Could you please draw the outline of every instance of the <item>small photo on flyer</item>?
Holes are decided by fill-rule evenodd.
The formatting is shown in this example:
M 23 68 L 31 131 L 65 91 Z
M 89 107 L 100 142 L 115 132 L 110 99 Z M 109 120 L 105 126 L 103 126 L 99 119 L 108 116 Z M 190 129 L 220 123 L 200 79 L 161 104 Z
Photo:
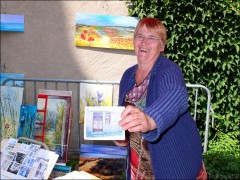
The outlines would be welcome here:
M 21 164 L 17 163 L 16 161 L 12 161 L 10 166 L 8 167 L 7 171 L 14 174 L 17 174 L 19 169 L 20 169 Z
M 22 165 L 19 170 L 17 175 L 24 176 L 22 177 L 27 177 L 31 169 L 31 167 L 25 166 Z
M 30 147 L 30 145 L 26 144 L 21 144 L 19 151 L 20 152 L 26 154 L 28 151 Z
M 41 158 L 37 166 L 37 168 L 31 178 L 32 179 L 37 179 L 41 178 L 39 179 L 44 179 L 45 174 L 47 170 L 48 164 L 49 163 L 43 160 Z
M 8 139 L 7 143 L 3 149 L 5 149 L 2 151 L 11 151 L 17 143 L 19 141 L 16 139 L 11 138 L 9 139 Z
M 44 171 L 41 171 L 37 169 L 32 178 L 33 179 L 44 179 Z
M 10 165 L 12 161 L 7 159 L 1 159 L 1 170 L 7 170 Z
M 26 155 L 23 153 L 17 152 L 15 157 L 14 160 L 15 161 L 18 163 L 22 164 L 24 159 Z
M 28 156 L 26 157 L 25 158 L 23 162 L 23 166 L 25 166 L 32 167 L 35 161 L 36 160 Z

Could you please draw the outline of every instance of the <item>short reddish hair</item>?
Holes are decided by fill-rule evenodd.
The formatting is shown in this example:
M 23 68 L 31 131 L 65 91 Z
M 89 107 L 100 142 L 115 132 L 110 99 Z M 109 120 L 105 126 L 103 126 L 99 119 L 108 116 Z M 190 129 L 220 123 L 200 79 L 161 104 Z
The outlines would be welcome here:
M 139 21 L 135 29 L 135 34 L 134 32 L 135 36 L 138 32 L 140 27 L 145 26 L 146 26 L 147 29 L 154 30 L 158 33 L 161 38 L 163 45 L 164 47 L 167 43 L 167 34 L 165 26 L 163 25 L 161 21 L 155 18 L 149 17 L 145 18 L 144 18 Z

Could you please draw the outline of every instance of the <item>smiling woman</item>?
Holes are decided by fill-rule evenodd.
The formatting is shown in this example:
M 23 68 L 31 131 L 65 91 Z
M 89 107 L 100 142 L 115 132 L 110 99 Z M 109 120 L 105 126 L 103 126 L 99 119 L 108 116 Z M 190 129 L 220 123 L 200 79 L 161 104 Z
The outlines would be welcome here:
M 167 35 L 166 30 L 161 21 L 154 18 L 142 18 L 136 27 L 134 35 L 134 50 L 137 57 L 137 64 L 127 69 L 124 73 L 120 82 L 119 97 L 119 105 L 125 105 L 125 109 L 122 113 L 119 124 L 127 134 L 125 141 L 115 141 L 116 145 L 124 146 L 128 146 L 128 160 L 127 179 L 197 179 L 199 174 L 206 178 L 206 171 L 202 170 L 202 151 L 201 140 L 196 123 L 188 111 L 188 95 L 183 75 L 179 66 L 165 57 L 163 53 L 167 40 Z

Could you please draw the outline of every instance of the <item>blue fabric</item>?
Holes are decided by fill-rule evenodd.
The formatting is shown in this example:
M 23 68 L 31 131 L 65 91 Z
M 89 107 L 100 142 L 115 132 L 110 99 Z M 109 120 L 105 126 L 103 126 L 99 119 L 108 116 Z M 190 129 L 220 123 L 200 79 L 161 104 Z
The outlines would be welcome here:
M 188 110 L 188 95 L 186 86 L 183 75 L 179 66 L 165 57 L 159 56 L 151 72 L 151 75 L 148 87 L 148 93 L 146 99 L 146 106 L 145 113 L 154 119 L 158 129 L 141 134 L 148 142 L 149 149 L 153 171 L 155 179 L 196 179 L 201 168 L 202 162 L 202 152 L 201 139 L 195 122 Z M 123 105 L 126 93 L 133 88 L 135 81 L 134 75 L 137 67 L 136 64 L 125 71 L 120 82 L 119 97 L 119 105 Z M 128 158 L 127 173 L 127 179 L 130 179 L 129 159 Z

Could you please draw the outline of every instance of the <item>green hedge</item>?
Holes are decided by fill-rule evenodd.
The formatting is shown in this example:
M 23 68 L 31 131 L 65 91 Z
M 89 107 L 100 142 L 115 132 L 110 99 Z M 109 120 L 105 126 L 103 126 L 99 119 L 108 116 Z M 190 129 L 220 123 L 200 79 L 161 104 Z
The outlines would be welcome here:
M 215 144 L 215 146 L 209 146 L 209 153 L 205 159 L 213 157 L 213 149 L 220 143 L 225 142 L 224 138 L 228 137 L 230 139 L 240 141 L 239 134 L 236 136 L 228 136 L 229 133 L 235 133 L 239 131 L 240 119 L 240 69 L 239 65 L 240 57 L 240 2 L 236 0 L 184 0 L 180 1 L 158 0 L 151 0 L 147 1 L 137 0 L 127 0 L 126 3 L 128 5 L 129 15 L 141 18 L 149 16 L 159 18 L 166 27 L 168 35 L 168 42 L 166 50 L 166 56 L 177 63 L 181 67 L 184 74 L 186 82 L 192 84 L 200 84 L 205 86 L 211 91 L 211 102 L 214 113 L 215 127 L 210 129 L 209 144 Z M 204 92 L 200 92 L 200 100 L 198 108 L 198 113 L 197 120 L 199 129 L 202 137 L 205 129 L 204 121 L 206 114 L 206 100 Z M 239 168 L 239 143 L 233 147 L 238 151 L 234 156 Z M 193 101 L 194 93 L 190 91 L 190 101 Z M 227 136 L 223 138 L 215 138 L 223 133 Z M 211 171 L 212 177 L 216 177 L 216 172 Z M 207 166 L 210 172 L 210 165 L 208 160 Z M 219 178 L 224 177 L 217 171 Z

